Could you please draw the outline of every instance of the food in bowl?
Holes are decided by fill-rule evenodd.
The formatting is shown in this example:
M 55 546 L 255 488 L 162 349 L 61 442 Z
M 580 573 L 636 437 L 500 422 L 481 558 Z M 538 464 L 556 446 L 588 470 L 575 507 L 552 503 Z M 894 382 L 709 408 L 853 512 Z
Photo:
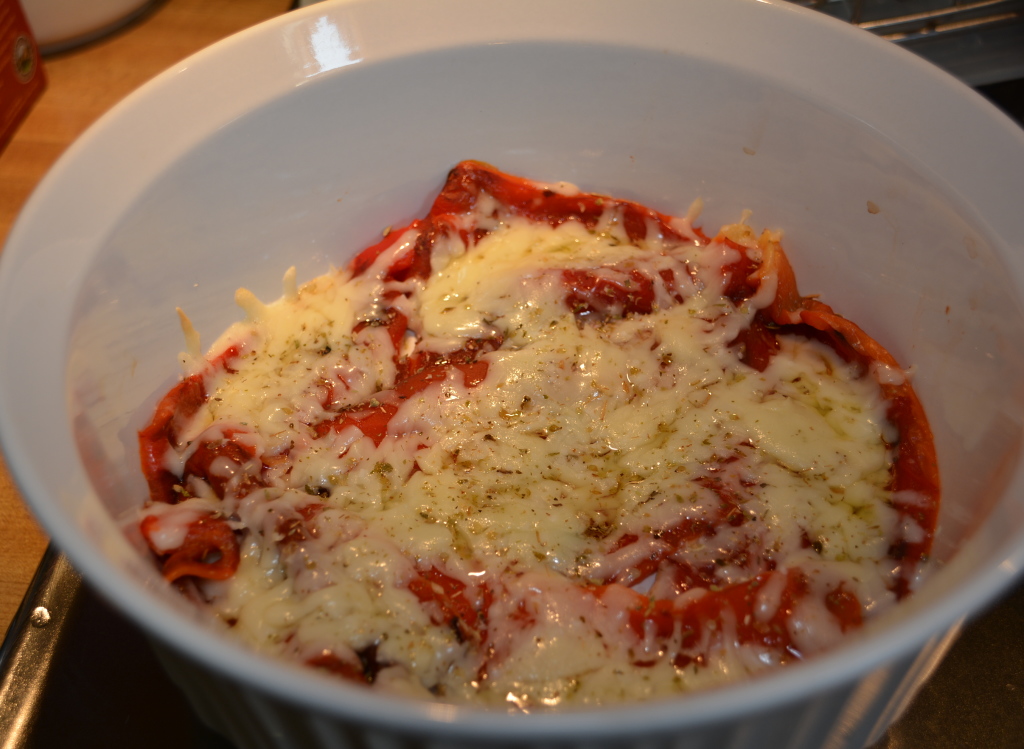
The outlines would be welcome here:
M 925 567 L 938 515 L 939 477 L 929 424 L 906 374 L 876 341 L 822 302 L 800 294 L 777 232 L 755 233 L 743 220 L 707 237 L 695 224 L 697 209 L 678 219 L 624 200 L 514 177 L 475 161 L 455 167 L 427 215 L 363 251 L 346 267 L 298 288 L 290 271 L 281 300 L 265 305 L 244 289 L 235 297 L 248 318 L 225 332 L 205 359 L 187 322 L 186 376 L 163 398 L 139 439 L 149 492 L 140 527 L 166 578 L 250 646 L 380 689 L 526 711 L 647 699 L 723 684 L 824 651 L 913 591 Z

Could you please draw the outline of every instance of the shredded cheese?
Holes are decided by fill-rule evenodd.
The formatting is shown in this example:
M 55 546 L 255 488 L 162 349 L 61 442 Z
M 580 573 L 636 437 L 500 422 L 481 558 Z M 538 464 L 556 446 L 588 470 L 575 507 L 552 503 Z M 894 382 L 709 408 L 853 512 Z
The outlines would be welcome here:
M 214 357 L 234 345 L 241 353 L 203 375 L 207 398 L 185 424 L 162 466 L 181 479 L 185 500 L 158 511 L 160 554 L 182 543 L 184 525 L 215 504 L 241 539 L 239 567 L 229 579 L 198 582 L 209 609 L 252 647 L 334 670 L 347 663 L 378 689 L 526 711 L 664 696 L 725 683 L 835 645 L 846 627 L 836 608 L 851 597 L 858 612 L 875 614 L 894 603 L 892 544 L 924 533 L 893 507 L 891 431 L 879 382 L 820 342 L 787 334 L 762 372 L 744 363 L 737 339 L 774 297 L 775 278 L 764 279 L 754 294 L 737 302 L 725 294 L 730 268 L 748 251 L 756 260 L 760 247 L 749 227 L 738 223 L 706 243 L 690 230 L 701 204 L 673 223 L 682 240 L 649 226 L 645 240 L 630 238 L 614 205 L 592 227 L 573 220 L 553 225 L 499 211 L 490 196 L 481 196 L 466 225 L 486 230 L 479 238 L 458 230 L 434 239 L 428 277 L 388 281 L 388 272 L 421 238 L 414 225 L 360 272 L 337 271 L 297 287 L 290 269 L 282 299 L 266 305 L 245 289 L 235 297 L 247 316 L 213 346 Z M 615 308 L 601 316 L 567 302 L 566 273 L 586 273 L 590 288 L 629 290 L 635 272 L 652 281 L 650 310 L 640 315 Z M 418 350 L 431 352 L 437 365 L 424 386 L 401 391 L 401 361 Z M 230 442 L 241 447 L 191 471 L 203 450 Z M 748 590 L 745 617 L 719 597 L 728 591 Z M 485 375 L 456 365 L 471 341 Z M 388 410 L 376 438 L 363 417 Z M 687 629 L 682 611 L 704 611 L 700 627 Z M 784 626 L 786 646 L 771 645 L 769 626 Z M 391 324 L 397 311 L 408 321 L 399 341 Z M 551 190 L 572 197 L 576 189 L 562 184 Z

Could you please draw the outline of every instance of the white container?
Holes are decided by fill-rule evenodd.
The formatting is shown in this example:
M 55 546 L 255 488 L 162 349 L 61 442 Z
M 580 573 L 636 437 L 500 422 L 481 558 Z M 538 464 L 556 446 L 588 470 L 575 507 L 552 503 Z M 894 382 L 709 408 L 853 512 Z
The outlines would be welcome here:
M 748 0 L 352 0 L 295 11 L 220 43 L 177 65 L 116 107 L 66 153 L 23 210 L 0 261 L 0 437 L 13 475 L 44 526 L 90 582 L 158 641 L 171 670 L 206 717 L 243 747 L 564 747 L 860 747 L 883 732 L 941 656 L 957 623 L 1005 589 L 1024 562 L 1022 480 L 1024 225 L 1024 132 L 973 92 L 919 58 L 835 20 L 789 5 Z M 512 715 L 388 698 L 256 655 L 221 637 L 163 582 L 123 520 L 145 497 L 134 433 L 176 375 L 175 354 L 184 347 L 173 308 L 184 307 L 208 343 L 238 315 L 230 301 L 238 285 L 274 299 L 284 269 L 295 264 L 300 281 L 342 264 L 381 232 L 423 214 L 449 168 L 464 157 L 486 160 L 507 171 L 640 200 L 664 212 L 681 213 L 697 195 L 705 198 L 705 225 L 714 227 L 752 209 L 751 224 L 781 228 L 804 293 L 819 292 L 915 370 L 915 384 L 932 420 L 945 486 L 933 575 L 915 597 L 830 654 L 736 686 L 672 701 L 552 715 Z
M 21 0 L 21 4 L 38 45 L 43 55 L 61 52 L 99 39 L 121 28 L 150 10 L 160 0 Z

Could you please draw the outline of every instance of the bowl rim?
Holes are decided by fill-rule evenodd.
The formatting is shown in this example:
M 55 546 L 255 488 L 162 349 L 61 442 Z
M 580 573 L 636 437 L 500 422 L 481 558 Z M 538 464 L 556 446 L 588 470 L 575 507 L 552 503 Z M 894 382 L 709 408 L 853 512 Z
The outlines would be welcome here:
M 78 533 L 49 498 L 52 490 L 46 477 L 28 467 L 34 463 L 17 435 L 22 427 L 13 414 L 13 394 L 0 387 L 0 438 L 11 473 L 38 519 L 88 581 L 134 621 L 172 647 L 230 677 L 281 698 L 345 718 L 410 731 L 427 729 L 467 735 L 496 729 L 521 738 L 624 734 L 641 725 L 653 732 L 713 722 L 738 713 L 768 709 L 844 683 L 909 652 L 1001 594 L 1024 567 L 1024 537 L 997 550 L 1002 562 L 971 578 L 973 583 L 920 612 L 911 599 L 902 620 L 865 642 L 856 641 L 804 663 L 729 687 L 730 700 L 722 700 L 718 689 L 674 700 L 527 716 L 378 695 L 265 658 L 224 640 L 135 582 Z M 280 49 L 282 34 L 310 36 L 325 18 L 340 23 L 365 22 L 367 6 L 382 4 L 379 0 L 345 0 L 292 11 L 228 38 L 192 56 L 150 81 L 103 116 L 61 157 L 30 198 L 11 231 L 0 264 L 0 317 L 24 313 L 26 299 L 16 295 L 19 274 L 29 264 L 46 214 L 73 205 L 77 192 L 94 182 L 87 166 L 99 153 L 115 156 L 115 166 L 135 176 L 114 196 L 108 213 L 69 212 L 79 234 L 88 238 L 107 224 L 134 189 L 157 174 L 171 156 L 184 152 L 219 127 L 248 110 L 281 97 L 313 76 L 344 75 L 346 69 L 429 52 L 450 44 L 566 42 L 558 24 L 523 20 L 532 12 L 551 11 L 543 0 L 521 0 L 519 19 L 481 40 L 476 14 L 489 12 L 470 0 L 439 0 L 432 5 L 465 12 L 471 20 L 448 26 L 436 38 L 425 34 L 405 43 L 399 34 L 360 56 L 305 77 L 287 66 L 290 58 Z M 888 70 L 891 100 L 908 90 L 928 99 L 931 113 L 946 114 L 952 123 L 922 133 L 912 152 L 919 155 L 940 147 L 944 155 L 940 180 L 958 171 L 968 173 L 957 189 L 966 205 L 977 205 L 978 196 L 988 196 L 986 216 L 998 215 L 1001 236 L 1024 236 L 1024 220 L 1013 210 L 1012 198 L 1024 194 L 1024 131 L 977 93 L 913 54 L 827 16 L 777 0 L 686 0 L 672 12 L 697 15 L 717 29 L 754 21 L 782 39 L 813 42 L 775 76 L 798 69 L 799 61 L 828 47 L 833 55 L 867 59 L 863 70 L 843 72 L 830 91 L 824 80 L 832 69 L 825 63 L 792 90 L 822 94 L 824 104 L 853 113 L 873 99 L 856 85 Z M 128 161 L 139 154 L 116 154 L 124 135 L 152 125 L 154 117 L 190 102 L 197 93 L 214 103 L 195 129 L 171 133 L 168 152 L 130 168 Z M 1020 177 L 1001 193 L 986 184 L 981 168 L 962 154 L 949 151 L 959 127 L 977 127 L 993 141 L 1012 146 Z M 604 21 L 586 26 L 570 41 L 656 46 L 667 39 L 637 39 Z M 876 116 L 877 100 L 867 125 L 884 135 L 915 130 L 923 115 L 895 110 Z M 45 319 L 56 335 L 70 328 L 70 304 L 56 304 Z M 259 81 L 225 96 L 220 86 L 242 69 Z M 62 284 L 72 284 L 89 258 L 80 258 L 59 274 Z M 644 12 L 664 11 L 673 1 L 643 0 L 634 6 Z M 1024 493 L 1024 476 L 1016 474 L 1006 492 Z M 564 0 L 554 15 L 582 6 L 586 0 Z M 622 12 L 615 0 L 589 0 L 610 12 Z M 699 53 L 726 64 L 723 54 L 698 44 Z M 0 329 L 0 350 L 14 343 L 12 332 Z M 1010 267 L 1024 288 L 1023 260 Z M 47 242 L 67 231 L 51 227 L 42 233 Z M 63 364 L 47 375 L 62 383 Z M 670 52 L 690 54 L 681 40 Z M 391 0 L 411 12 L 412 0 Z M 57 435 L 58 446 L 69 444 L 69 435 Z M 750 59 L 764 49 L 749 50 Z

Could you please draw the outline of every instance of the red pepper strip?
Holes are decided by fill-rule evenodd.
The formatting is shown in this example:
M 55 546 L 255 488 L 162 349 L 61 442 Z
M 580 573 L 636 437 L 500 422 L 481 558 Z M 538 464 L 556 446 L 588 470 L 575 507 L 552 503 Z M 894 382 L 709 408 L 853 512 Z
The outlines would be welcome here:
M 407 376 L 401 383 L 397 385 L 394 391 L 400 399 L 404 400 L 424 390 L 434 383 L 444 381 L 448 376 L 449 369 L 454 365 L 444 363 L 427 366 L 420 369 L 415 373 Z
M 682 304 L 685 299 L 679 290 L 676 282 L 674 269 L 663 269 L 659 271 L 659 276 L 661 277 L 667 292 L 677 303 Z
M 399 363 L 395 382 L 400 385 L 410 378 L 431 367 L 449 364 L 461 365 L 477 363 L 477 358 L 482 354 L 499 349 L 503 341 L 501 336 L 485 338 L 467 339 L 463 348 L 456 351 L 444 353 L 429 351 L 415 351 Z M 467 380 L 465 385 L 470 386 L 478 383 L 471 383 Z M 462 369 L 464 375 L 468 375 L 467 369 Z
M 418 230 L 419 234 L 413 248 L 396 258 L 383 276 L 383 280 L 401 280 L 429 277 L 432 250 L 438 238 L 459 234 L 465 242 L 478 242 L 487 232 L 457 229 L 462 223 L 457 218 L 472 212 L 481 192 L 489 193 L 502 205 L 513 213 L 555 225 L 574 218 L 592 229 L 608 207 L 617 208 L 622 212 L 623 225 L 629 237 L 635 241 L 646 237 L 648 224 L 653 222 L 667 237 L 681 238 L 671 226 L 669 217 L 633 203 L 592 194 L 562 195 L 524 179 L 505 174 L 482 162 L 464 161 L 451 170 L 444 186 L 434 202 L 426 219 L 415 221 L 406 228 Z M 404 229 L 392 232 L 380 242 L 363 251 L 352 261 L 350 268 L 354 276 L 364 274 L 382 254 L 404 233 Z
M 740 349 L 740 360 L 745 364 L 760 372 L 765 370 L 774 356 L 779 350 L 780 346 L 776 332 L 764 320 L 759 311 L 751 322 L 750 326 L 740 332 L 729 345 Z
M 382 240 L 359 253 L 351 262 L 349 268 L 354 277 L 364 274 L 383 253 L 398 241 L 408 230 L 422 228 L 423 222 L 417 219 L 407 226 L 401 229 L 389 231 Z
M 313 428 L 319 438 L 331 431 L 339 433 L 349 426 L 355 426 L 379 446 L 387 434 L 389 423 L 399 409 L 400 402 L 424 390 L 432 384 L 447 379 L 449 369 L 454 368 L 462 372 L 464 385 L 470 387 L 477 385 L 486 377 L 488 366 L 487 361 L 481 362 L 449 363 L 427 367 L 408 377 L 393 390 L 380 393 L 374 400 L 356 407 L 333 419 L 319 423 Z
M 839 622 L 843 632 L 862 626 L 862 607 L 856 595 L 845 589 L 844 583 L 840 583 L 837 588 L 827 594 L 825 598 L 826 607 Z
M 737 304 L 753 295 L 757 290 L 759 282 L 752 279 L 752 275 L 760 268 L 761 263 L 751 257 L 750 250 L 745 246 L 721 234 L 716 239 L 740 253 L 741 257 L 737 260 L 723 266 L 722 271 L 725 284 L 722 294 Z
M 893 504 L 901 513 L 914 519 L 923 530 L 925 537 L 921 542 L 905 542 L 889 552 L 896 560 L 920 561 L 930 550 L 937 518 L 940 481 L 933 437 L 924 409 L 908 380 L 904 377 L 896 383 L 882 377 L 879 381 L 884 396 L 889 403 L 887 416 L 898 432 L 890 490 L 896 492 L 911 491 L 925 498 L 926 502 L 900 502 L 898 496 Z M 875 362 L 898 373 L 902 372 L 893 356 L 855 324 L 837 314 L 826 304 L 800 295 L 792 268 L 779 243 L 766 232 L 761 239 L 763 261 L 760 269 L 750 277 L 759 282 L 774 275 L 778 280 L 776 297 L 765 311 L 771 321 L 781 326 L 806 325 L 825 334 L 827 340 L 840 355 L 855 356 L 866 368 Z M 903 576 L 896 593 L 906 595 L 914 564 L 903 565 Z
M 609 578 L 607 582 L 614 582 L 630 585 L 635 585 L 657 572 L 662 562 L 684 544 L 715 535 L 718 522 L 723 518 L 717 517 L 714 519 L 686 518 L 662 531 L 655 534 L 656 538 L 668 546 L 652 550 L 650 554 L 639 560 L 624 571 Z M 608 552 L 613 553 L 637 542 L 639 538 L 636 534 L 628 533 L 620 537 Z
M 384 281 L 405 281 L 411 278 L 427 279 L 431 272 L 431 256 L 436 237 L 445 233 L 444 229 L 432 224 L 427 224 L 423 231 L 419 234 L 416 241 L 411 249 L 405 252 L 392 263 L 384 277 Z
M 402 344 L 408 329 L 408 319 L 406 315 L 394 307 L 389 307 L 384 310 L 381 319 L 370 322 L 361 322 L 354 326 L 353 333 L 358 333 L 369 327 L 385 327 L 392 345 L 392 358 L 396 367 L 400 367 Z
M 376 446 L 380 445 L 387 433 L 388 425 L 391 419 L 398 410 L 399 406 L 393 402 L 372 401 L 349 410 L 340 416 L 333 419 L 320 422 L 313 427 L 318 438 L 323 436 L 332 431 L 339 433 L 350 426 L 354 426 L 373 441 Z
M 163 467 L 165 454 L 177 441 L 176 437 L 182 422 L 193 415 L 206 400 L 205 388 L 201 375 L 193 375 L 181 380 L 161 399 L 149 424 L 138 432 L 142 468 L 149 487 L 151 501 L 174 504 L 180 500 L 180 495 L 172 489 L 181 480 Z
M 178 446 L 180 430 L 188 419 L 192 417 L 208 399 L 202 374 L 194 374 L 179 381 L 159 402 L 149 423 L 138 432 L 141 465 L 149 488 L 151 501 L 174 504 L 182 498 L 174 489 L 174 485 L 180 485 L 180 478 L 163 468 L 163 460 L 167 450 Z M 230 361 L 240 354 L 240 346 L 235 345 L 226 349 L 210 362 L 213 367 L 230 371 Z
M 325 650 L 324 652 L 306 660 L 306 665 L 326 671 L 345 680 L 363 684 L 371 683 L 361 665 L 341 658 L 331 651 Z
M 214 369 L 223 369 L 226 371 L 234 373 L 237 370 L 231 369 L 231 361 L 240 355 L 243 347 L 242 344 L 236 344 L 229 347 L 216 356 L 210 359 L 209 362 Z
M 466 596 L 468 587 L 465 583 L 446 574 L 433 565 L 428 569 L 420 571 L 419 576 L 414 578 L 409 582 L 408 587 L 421 603 L 432 603 L 438 607 L 441 615 L 435 623 L 448 622 L 455 631 L 460 641 L 482 642 L 486 640 L 486 617 L 492 601 L 489 589 L 484 586 L 481 591 L 481 602 L 477 606 Z
M 630 590 L 630 596 L 634 602 L 627 611 L 629 628 L 638 639 L 653 637 L 677 666 L 704 661 L 706 654 L 695 650 L 695 646 L 701 641 L 704 630 L 708 625 L 719 627 L 725 612 L 729 611 L 734 622 L 736 637 L 741 644 L 758 644 L 782 654 L 800 658 L 801 654 L 790 636 L 788 624 L 797 603 L 809 594 L 809 584 L 801 570 L 794 569 L 787 572 L 766 572 L 748 581 L 720 589 L 709 589 L 702 597 L 681 606 L 669 599 L 650 599 L 638 592 Z M 755 614 L 758 592 L 773 574 L 786 574 L 786 582 L 777 608 L 769 619 L 762 621 Z M 844 590 L 838 593 L 830 610 L 844 629 L 859 625 L 860 604 L 854 595 Z M 590 587 L 592 593 L 602 600 L 610 585 Z M 678 637 L 679 648 L 674 652 L 670 651 L 672 637 Z M 653 665 L 654 661 L 638 661 L 636 665 Z
M 251 446 L 241 442 L 237 442 L 231 437 L 244 433 L 240 430 L 224 430 L 224 439 L 202 441 L 185 463 L 182 479 L 183 482 L 190 476 L 201 478 L 213 489 L 218 498 L 223 499 L 227 485 L 232 477 L 220 475 L 210 470 L 215 459 L 224 458 L 240 468 L 254 457 L 255 451 Z M 237 483 L 236 496 L 244 497 L 255 487 L 266 486 L 261 476 L 247 474 Z
M 892 355 L 858 326 L 834 312 L 829 306 L 814 299 L 800 296 L 796 286 L 794 274 L 786 256 L 776 241 L 764 241 L 764 263 L 756 275 L 761 276 L 774 271 L 779 279 L 779 291 L 768 312 L 777 324 L 804 323 L 829 335 L 838 351 L 844 347 L 856 353 L 864 364 L 878 363 L 899 373 L 903 372 Z M 940 485 L 933 437 L 923 408 L 906 377 L 898 382 L 880 381 L 884 396 L 892 403 L 889 416 L 900 433 L 892 490 L 912 490 L 938 500 Z M 933 527 L 934 513 L 921 515 L 926 530 Z
M 634 268 L 627 272 L 614 269 L 606 269 L 600 274 L 594 271 L 569 269 L 562 272 L 563 283 L 569 290 L 565 301 L 567 306 L 578 318 L 586 318 L 593 315 L 602 319 L 619 318 L 632 314 L 650 314 L 654 308 L 655 294 L 653 280 Z
M 736 527 L 746 522 L 747 517 L 740 508 L 743 499 L 714 476 L 705 475 L 694 479 L 695 483 L 715 492 L 721 501 L 713 515 L 707 518 L 685 518 L 654 535 L 662 545 L 621 573 L 609 578 L 606 582 L 616 582 L 628 585 L 635 585 L 658 571 L 662 563 L 683 545 L 691 543 L 701 538 L 709 538 L 715 535 L 718 528 L 725 524 Z M 612 553 L 639 541 L 637 534 L 627 533 L 620 537 L 608 552 Z
M 314 502 L 297 509 L 298 517 L 281 518 L 277 523 L 275 529 L 281 538 L 280 544 L 284 549 L 292 550 L 299 545 L 313 537 L 314 532 L 310 527 L 310 523 L 323 509 L 324 505 L 318 502 Z
M 487 361 L 481 361 L 479 362 L 457 363 L 452 365 L 463 374 L 463 384 L 467 387 L 474 387 L 479 384 L 486 378 L 489 366 Z
M 334 402 L 336 386 L 335 382 L 325 377 L 321 377 L 318 382 L 318 386 L 323 389 L 323 395 L 319 400 L 321 407 L 328 410 Z M 344 383 L 347 388 L 347 383 Z
M 385 281 L 404 281 L 410 278 L 427 278 L 430 274 L 430 258 L 433 246 L 438 236 L 447 233 L 447 227 L 432 221 L 417 220 L 402 229 L 390 231 L 386 237 L 376 244 L 364 250 L 355 257 L 349 266 L 354 278 L 365 273 L 384 252 L 389 249 L 410 229 L 419 231 L 414 246 L 397 256 L 381 277 Z
M 196 520 L 189 525 L 182 545 L 165 557 L 162 563 L 162 572 L 165 579 L 172 582 L 182 577 L 189 576 L 215 580 L 226 580 L 233 576 L 239 564 L 239 546 L 234 533 L 226 521 L 211 515 Z M 148 544 L 156 551 L 150 536 L 160 519 L 153 515 L 142 518 L 140 529 Z
M 474 161 L 460 162 L 449 174 L 446 183 L 433 204 L 429 215 L 432 220 L 467 214 L 472 211 L 481 192 L 489 194 L 512 213 L 556 226 L 568 220 L 577 220 L 589 228 L 593 228 L 606 210 L 610 208 L 621 210 L 624 229 L 631 240 L 638 241 L 646 237 L 649 224 L 653 224 L 667 237 L 683 239 L 670 225 L 671 217 L 633 202 L 587 193 L 564 195 L 526 179 L 506 174 L 485 163 Z
M 458 362 L 441 364 L 425 367 L 399 384 L 394 391 L 400 399 L 406 399 L 424 390 L 435 382 L 441 382 L 447 379 L 449 370 L 454 368 L 462 373 L 464 386 L 471 387 L 477 385 L 485 378 L 488 370 L 488 363 L 484 361 L 462 363 Z

